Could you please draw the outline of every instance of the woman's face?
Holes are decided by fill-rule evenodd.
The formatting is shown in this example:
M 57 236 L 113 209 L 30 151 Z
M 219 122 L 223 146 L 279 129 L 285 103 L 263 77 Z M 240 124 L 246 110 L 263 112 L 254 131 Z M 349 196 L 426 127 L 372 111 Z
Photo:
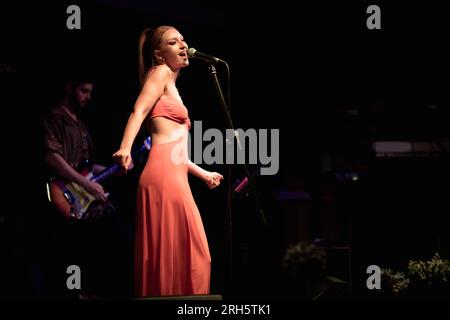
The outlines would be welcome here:
M 163 62 L 173 69 L 177 69 L 185 67 L 189 65 L 188 55 L 187 53 L 188 47 L 182 36 L 176 29 L 172 28 L 165 31 L 161 39 L 160 50 L 154 50 L 160 62 Z M 162 57 L 163 61 L 160 61 Z

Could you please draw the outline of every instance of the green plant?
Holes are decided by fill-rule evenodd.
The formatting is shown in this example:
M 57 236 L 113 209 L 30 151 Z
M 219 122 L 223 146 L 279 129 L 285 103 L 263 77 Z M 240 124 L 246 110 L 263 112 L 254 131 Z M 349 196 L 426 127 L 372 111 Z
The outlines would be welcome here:
M 402 272 L 395 272 L 390 269 L 382 269 L 382 288 L 384 293 L 395 296 L 401 296 L 413 298 L 422 298 L 445 299 L 449 298 L 449 285 L 448 280 L 450 276 L 450 261 L 442 259 L 437 252 L 429 261 L 416 260 L 409 261 L 406 273 Z
M 304 242 L 300 242 L 288 247 L 283 258 L 282 265 L 285 271 L 287 283 L 291 295 L 299 298 L 308 299 L 318 299 L 324 295 L 327 290 L 334 286 L 345 284 L 346 283 L 338 278 L 326 275 L 327 257 L 325 249 L 314 244 L 309 244 Z
M 438 299 L 445 299 L 450 298 L 449 293 L 449 286 L 448 279 L 450 275 L 450 261 L 441 258 L 437 252 L 431 260 L 425 261 L 410 261 L 408 265 L 408 276 L 412 284 L 410 289 L 412 297 L 418 297 Z
M 291 275 L 295 277 L 301 275 L 304 271 L 313 272 L 319 274 L 325 270 L 327 261 L 326 260 L 326 253 L 324 249 L 313 244 L 309 244 L 302 242 L 300 242 L 295 245 L 291 245 L 286 251 L 285 255 L 283 259 L 283 266 Z
M 444 260 L 440 257 L 438 253 L 436 253 L 431 260 L 425 262 L 423 261 L 415 261 L 411 260 L 408 265 L 408 273 L 411 278 L 416 278 L 422 281 L 426 281 L 430 283 L 437 281 L 447 282 L 450 275 L 450 260 Z
M 395 296 L 399 296 L 404 293 L 408 288 L 410 281 L 403 272 L 395 272 L 391 269 L 382 269 L 381 276 L 383 287 L 382 285 L 383 290 L 387 291 L 391 293 Z

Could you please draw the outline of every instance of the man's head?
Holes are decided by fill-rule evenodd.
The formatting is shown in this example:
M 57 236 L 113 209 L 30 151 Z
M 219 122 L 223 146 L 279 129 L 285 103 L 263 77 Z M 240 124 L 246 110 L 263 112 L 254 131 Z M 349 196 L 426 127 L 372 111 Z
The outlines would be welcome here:
M 92 97 L 92 93 L 94 86 L 93 80 L 89 77 L 75 77 L 66 81 L 65 93 L 67 101 L 73 108 L 78 109 L 83 108 L 88 105 Z
M 85 82 L 75 86 L 71 85 L 69 85 L 69 102 L 74 105 L 73 106 L 77 108 L 81 107 L 82 108 L 86 106 L 90 102 L 93 89 L 93 83 L 91 82 Z

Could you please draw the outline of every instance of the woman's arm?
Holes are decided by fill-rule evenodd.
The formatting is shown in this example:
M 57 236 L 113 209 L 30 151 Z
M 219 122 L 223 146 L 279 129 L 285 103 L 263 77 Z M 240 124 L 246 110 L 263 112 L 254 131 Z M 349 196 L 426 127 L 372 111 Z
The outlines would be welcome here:
M 201 180 L 205 180 L 208 178 L 208 174 L 209 172 L 203 169 L 194 163 L 190 160 L 188 160 L 188 172 L 201 179 Z
M 217 172 L 213 172 L 207 171 L 203 169 L 194 163 L 190 160 L 188 160 L 188 172 L 196 176 L 201 179 L 207 184 L 210 189 L 214 188 L 218 186 L 223 178 L 223 176 Z
M 171 74 L 171 70 L 166 65 L 161 65 L 154 69 L 150 74 L 146 80 L 136 101 L 132 112 L 126 125 L 120 148 L 113 156 L 114 159 L 126 170 L 127 170 L 131 162 L 131 149 L 135 138 L 144 120 L 153 107 L 157 100 L 163 95 L 166 84 Z

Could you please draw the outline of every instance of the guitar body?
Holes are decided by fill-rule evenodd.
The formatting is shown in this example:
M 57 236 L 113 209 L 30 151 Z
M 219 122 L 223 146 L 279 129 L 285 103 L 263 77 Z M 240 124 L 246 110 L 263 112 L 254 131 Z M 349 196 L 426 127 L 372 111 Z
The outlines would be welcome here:
M 47 183 L 47 191 L 48 199 L 56 209 L 58 211 L 67 218 L 72 218 L 81 219 L 85 218 L 89 208 L 95 204 L 102 204 L 102 201 L 97 200 L 82 187 L 76 183 L 72 182 L 68 182 L 60 179 L 53 179 Z M 119 165 L 112 165 L 96 175 L 87 168 L 80 171 L 81 174 L 90 180 L 98 183 L 111 176 L 120 170 Z M 142 146 L 133 154 L 133 158 L 142 152 L 151 149 L 151 141 L 150 137 L 147 137 Z M 108 201 L 104 205 L 109 208 L 113 208 L 112 204 Z M 106 196 L 110 195 L 107 192 Z
M 49 199 L 58 211 L 68 218 L 70 217 L 74 217 L 78 219 L 83 219 L 90 206 L 96 199 L 91 195 L 81 186 L 73 182 L 69 182 L 67 183 L 61 180 L 55 179 L 49 183 Z M 84 175 L 89 179 L 94 175 L 90 172 Z

